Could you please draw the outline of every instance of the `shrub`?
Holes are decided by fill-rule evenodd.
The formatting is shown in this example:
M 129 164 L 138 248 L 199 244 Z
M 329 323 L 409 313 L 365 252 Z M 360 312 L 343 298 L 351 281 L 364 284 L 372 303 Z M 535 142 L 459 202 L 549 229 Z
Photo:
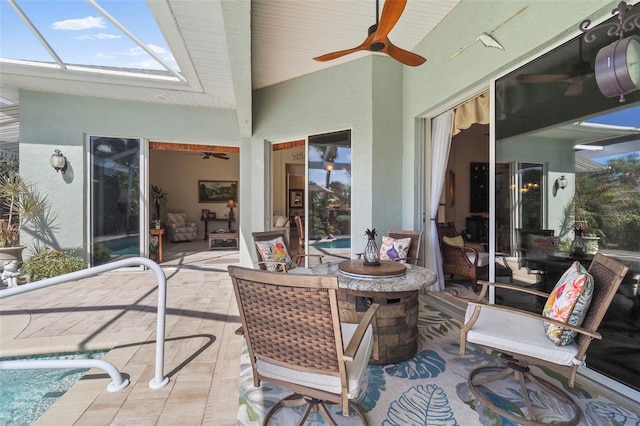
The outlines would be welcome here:
M 50 248 L 46 248 L 25 261 L 21 269 L 21 273 L 28 276 L 30 281 L 35 281 L 53 277 L 80 270 L 87 268 L 87 263 L 81 258 L 73 255 L 69 252 L 62 252 Z
M 112 251 L 103 243 L 95 243 L 92 250 L 93 256 L 93 265 L 95 266 L 107 263 L 112 260 Z

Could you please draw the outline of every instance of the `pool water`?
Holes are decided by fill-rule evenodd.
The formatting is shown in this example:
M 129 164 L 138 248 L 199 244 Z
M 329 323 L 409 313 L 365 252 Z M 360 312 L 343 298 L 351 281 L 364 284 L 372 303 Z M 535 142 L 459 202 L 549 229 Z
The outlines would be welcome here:
M 139 244 L 140 246 L 140 238 L 138 234 L 133 236 L 127 236 L 119 238 L 103 241 L 103 244 L 108 248 L 109 248 L 114 256 L 122 256 L 131 255 L 138 256 L 140 253 Z
M 311 243 L 312 247 L 321 248 L 350 248 L 351 244 L 350 242 L 350 238 L 336 238 L 338 239 L 315 242 Z
M 87 369 L 45 369 L 23 370 L 0 370 L 0 425 L 25 426 L 32 424 L 86 373 Z M 4 358 L 1 360 L 30 359 L 99 359 L 104 356 L 104 352 L 62 354 L 22 358 Z

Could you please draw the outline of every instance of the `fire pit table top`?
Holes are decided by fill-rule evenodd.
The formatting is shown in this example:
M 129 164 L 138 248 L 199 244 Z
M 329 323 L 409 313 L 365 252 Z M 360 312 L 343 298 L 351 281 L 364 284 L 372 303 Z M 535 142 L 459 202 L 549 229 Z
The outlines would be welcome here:
M 340 288 L 360 291 L 383 292 L 395 292 L 414 291 L 427 288 L 433 284 L 437 279 L 436 274 L 429 269 L 419 266 L 408 264 L 401 264 L 405 269 L 404 273 L 398 275 L 376 276 L 357 276 L 341 270 L 338 266 L 344 261 L 336 261 L 317 265 L 312 270 L 313 274 L 326 275 L 337 275 Z M 379 268 L 377 267 L 367 267 L 370 268 Z
M 380 265 L 374 266 L 365 265 L 363 260 L 357 259 L 359 260 L 348 260 L 342 261 L 338 264 L 338 268 L 341 273 L 358 278 L 371 278 L 398 277 L 406 274 L 406 269 L 405 264 L 398 262 L 384 260 L 380 261 Z

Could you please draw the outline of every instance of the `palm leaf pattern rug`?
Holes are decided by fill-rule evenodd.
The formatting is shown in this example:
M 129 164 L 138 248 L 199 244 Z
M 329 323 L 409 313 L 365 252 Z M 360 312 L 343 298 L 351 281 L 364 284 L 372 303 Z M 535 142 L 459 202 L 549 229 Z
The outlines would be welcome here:
M 356 401 L 364 411 L 369 425 L 397 426 L 420 425 L 473 425 L 500 426 L 517 424 L 488 410 L 473 397 L 468 388 L 467 377 L 469 371 L 481 365 L 496 365 L 500 362 L 497 357 L 474 345 L 468 345 L 465 356 L 459 355 L 459 333 L 462 320 L 461 316 L 449 313 L 447 308 L 428 295 L 421 295 L 418 325 L 420 332 L 418 353 L 411 359 L 402 363 L 383 365 L 369 365 L 368 370 L 368 388 Z M 639 407 L 624 407 L 609 400 L 592 389 L 587 389 L 579 378 L 574 388 L 568 388 L 566 377 L 548 369 L 538 369 L 537 374 L 545 376 L 547 380 L 558 384 L 569 393 L 583 410 L 584 417 L 580 425 L 640 425 Z M 260 425 L 267 411 L 278 401 L 291 393 L 288 389 L 265 382 L 258 389 L 253 386 L 251 366 L 245 344 L 241 358 L 240 395 L 237 425 Z M 513 412 L 521 411 L 525 406 L 520 394 L 520 390 L 515 381 L 501 389 L 491 391 L 490 397 L 496 404 Z M 269 424 L 286 425 L 295 424 L 303 407 L 280 409 Z M 559 408 L 543 392 L 531 392 L 530 396 L 537 406 L 546 407 L 545 416 L 552 419 Z M 311 414 L 306 425 L 321 425 L 326 424 L 319 414 Z M 345 418 L 338 415 L 340 424 L 357 425 L 361 423 L 354 417 Z M 340 413 L 340 408 L 333 404 L 331 412 Z

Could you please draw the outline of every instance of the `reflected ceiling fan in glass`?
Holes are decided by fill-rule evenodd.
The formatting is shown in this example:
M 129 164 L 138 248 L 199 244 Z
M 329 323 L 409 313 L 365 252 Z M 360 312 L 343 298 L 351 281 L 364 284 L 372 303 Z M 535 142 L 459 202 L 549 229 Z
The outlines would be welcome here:
M 582 38 L 579 41 L 579 54 L 578 59 L 575 63 L 571 65 L 571 69 L 565 73 L 548 73 L 526 74 L 521 74 L 517 76 L 517 80 L 524 83 L 551 83 L 560 82 L 569 83 L 569 85 L 564 93 L 567 96 L 579 96 L 583 91 L 583 83 L 588 79 L 594 76 L 594 69 L 589 61 L 584 60 L 583 53 Z

